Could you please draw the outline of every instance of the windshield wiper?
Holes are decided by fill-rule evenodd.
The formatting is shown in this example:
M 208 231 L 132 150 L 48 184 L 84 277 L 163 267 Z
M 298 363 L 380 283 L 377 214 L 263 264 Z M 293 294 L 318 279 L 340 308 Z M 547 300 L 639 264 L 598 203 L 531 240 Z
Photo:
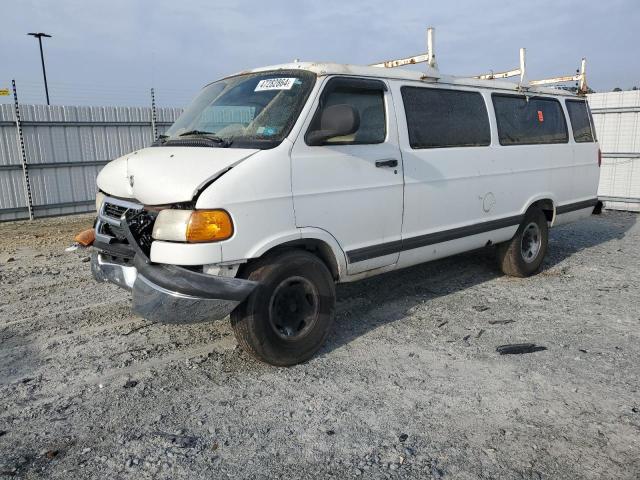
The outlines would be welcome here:
M 212 132 L 203 131 L 195 129 L 179 134 L 179 137 L 190 136 L 201 136 L 220 144 L 225 147 L 231 146 L 232 140 L 222 139 L 224 138 L 219 137 Z
M 206 137 L 215 141 L 222 142 L 220 143 L 227 141 L 219 137 L 214 134 L 216 133 L 198 130 L 191 130 L 186 132 L 179 134 L 180 137 L 187 136 L 206 136 Z

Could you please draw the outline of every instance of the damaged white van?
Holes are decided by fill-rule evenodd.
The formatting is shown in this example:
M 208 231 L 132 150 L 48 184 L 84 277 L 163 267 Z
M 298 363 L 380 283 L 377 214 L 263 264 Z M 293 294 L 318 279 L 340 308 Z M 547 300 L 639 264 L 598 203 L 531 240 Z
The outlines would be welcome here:
M 494 244 L 502 270 L 508 275 L 529 276 L 539 269 L 546 253 L 549 227 L 589 216 L 596 209 L 600 154 L 586 100 L 567 91 L 537 87 L 526 88 L 504 81 L 449 77 L 427 67 L 427 72 L 334 64 L 295 63 L 247 71 L 207 85 L 164 136 L 151 146 L 112 161 L 99 174 L 92 272 L 95 278 L 132 290 L 134 312 L 148 319 L 176 323 L 229 318 L 241 347 L 258 358 L 273 365 L 290 365 L 309 359 L 327 339 L 333 321 L 336 283 L 347 282 Z

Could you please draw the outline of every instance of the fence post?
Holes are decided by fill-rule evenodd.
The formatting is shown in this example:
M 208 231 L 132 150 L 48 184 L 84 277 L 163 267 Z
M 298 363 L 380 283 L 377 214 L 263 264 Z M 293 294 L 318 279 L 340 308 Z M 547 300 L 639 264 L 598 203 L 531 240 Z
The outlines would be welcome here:
M 158 136 L 157 129 L 157 121 L 156 110 L 155 97 L 154 88 L 151 88 L 151 120 L 152 132 L 154 141 L 157 140 Z
M 22 128 L 22 124 L 18 99 L 15 78 L 12 81 L 12 86 L 14 101 L 15 118 L 16 124 L 17 134 L 16 136 L 22 165 L 25 194 L 29 217 L 29 220 L 34 220 L 32 195 L 31 190 L 26 153 Z

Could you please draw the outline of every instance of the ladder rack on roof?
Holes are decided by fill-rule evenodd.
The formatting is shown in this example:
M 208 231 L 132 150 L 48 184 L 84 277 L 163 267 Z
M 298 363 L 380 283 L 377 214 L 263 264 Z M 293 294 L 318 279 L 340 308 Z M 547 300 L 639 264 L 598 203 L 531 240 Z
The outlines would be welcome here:
M 427 63 L 432 68 L 438 70 L 434 52 L 435 30 L 432 26 L 427 29 L 427 53 L 421 54 L 415 56 L 403 58 L 401 59 L 391 60 L 369 65 L 375 67 L 380 67 L 391 68 L 420 63 Z
M 495 73 L 492 71 L 487 74 L 478 75 L 471 78 L 474 78 L 489 80 L 507 78 L 516 76 L 520 76 L 520 85 L 524 85 L 526 82 L 526 48 L 520 48 L 519 53 L 519 67 L 514 69 L 503 72 L 499 72 Z
M 528 82 L 532 85 L 546 85 L 574 81 L 578 81 L 578 94 L 586 94 L 588 90 L 586 79 L 586 58 L 582 58 L 581 63 L 580 69 L 576 70 L 576 74 L 572 75 L 556 77 L 547 79 L 535 80 Z
M 582 57 L 580 69 L 573 75 L 562 76 L 544 79 L 528 81 L 526 75 L 526 48 L 521 48 L 519 52 L 519 67 L 514 69 L 502 72 L 492 72 L 472 77 L 478 79 L 489 80 L 507 78 L 518 76 L 520 77 L 519 88 L 525 90 L 535 86 L 550 85 L 574 81 L 578 81 L 578 87 L 577 94 L 582 95 L 586 94 L 588 90 L 586 78 L 586 59 Z M 432 26 L 427 29 L 427 53 L 420 54 L 410 57 L 386 61 L 369 65 L 376 67 L 392 68 L 421 63 L 427 63 L 429 67 L 437 72 L 438 68 L 435 53 L 435 30 Z M 427 75 L 427 77 L 438 78 L 433 75 Z
M 586 94 L 588 90 L 586 79 L 586 58 L 582 58 L 580 69 L 573 75 L 562 76 L 544 79 L 528 81 L 526 77 L 526 49 L 520 48 L 520 65 L 518 68 L 504 72 L 486 74 L 475 76 L 472 78 L 485 79 L 507 78 L 509 77 L 520 76 L 519 86 L 523 89 L 533 86 L 551 85 L 574 81 L 578 81 L 578 88 L 577 92 L 580 96 Z

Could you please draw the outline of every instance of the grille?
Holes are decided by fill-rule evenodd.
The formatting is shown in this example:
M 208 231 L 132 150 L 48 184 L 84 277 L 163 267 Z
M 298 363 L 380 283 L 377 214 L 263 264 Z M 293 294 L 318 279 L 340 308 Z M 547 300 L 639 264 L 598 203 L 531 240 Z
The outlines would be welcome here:
M 127 208 L 123 206 L 105 202 L 104 207 L 104 212 L 105 216 L 110 217 L 114 219 L 120 219 L 123 214 L 127 211 Z
M 111 197 L 106 197 L 102 206 L 99 212 L 95 228 L 97 241 L 103 244 L 124 246 L 128 245 L 121 220 L 123 215 L 142 211 L 143 206 L 127 200 L 123 200 Z

